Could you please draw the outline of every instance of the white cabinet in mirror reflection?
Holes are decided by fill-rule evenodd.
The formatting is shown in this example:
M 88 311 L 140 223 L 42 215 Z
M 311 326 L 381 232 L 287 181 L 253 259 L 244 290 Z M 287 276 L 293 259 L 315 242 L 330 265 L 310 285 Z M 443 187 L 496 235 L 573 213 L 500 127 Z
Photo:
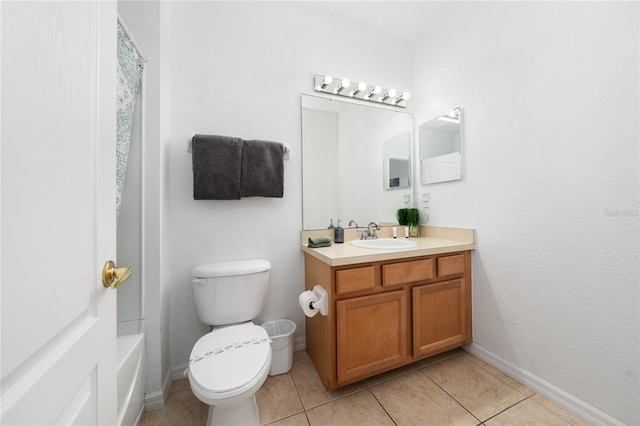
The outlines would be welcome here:
M 422 184 L 429 184 L 456 180 L 460 180 L 462 176 L 462 145 L 463 141 L 462 120 L 462 108 L 456 108 L 443 115 L 419 125 L 419 150 Z
M 461 179 L 461 175 L 460 152 L 455 152 L 453 153 L 447 154 L 421 160 L 422 182 L 424 184 L 457 180 Z

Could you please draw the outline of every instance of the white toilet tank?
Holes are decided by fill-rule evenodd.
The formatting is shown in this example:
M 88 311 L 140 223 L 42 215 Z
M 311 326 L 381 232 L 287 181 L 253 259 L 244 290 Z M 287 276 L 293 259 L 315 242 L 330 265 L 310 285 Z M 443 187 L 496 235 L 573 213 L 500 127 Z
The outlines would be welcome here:
M 214 326 L 231 324 L 249 321 L 257 317 L 262 310 L 266 299 L 271 265 L 269 261 L 261 259 L 253 260 L 231 261 L 202 264 L 194 267 L 191 272 L 193 291 L 197 316 L 203 323 Z

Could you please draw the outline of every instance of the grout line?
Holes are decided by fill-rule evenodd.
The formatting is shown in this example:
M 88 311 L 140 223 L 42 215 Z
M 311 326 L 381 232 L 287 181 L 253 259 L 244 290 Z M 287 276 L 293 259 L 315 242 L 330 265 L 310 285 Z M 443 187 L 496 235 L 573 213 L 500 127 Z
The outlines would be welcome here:
M 375 387 L 407 375 L 417 371 L 419 369 L 413 369 L 389 378 L 385 380 L 380 381 L 370 385 L 366 382 L 376 377 L 376 376 L 371 377 L 373 378 L 368 379 L 364 379 L 363 382 L 366 388 L 370 390 Z M 385 374 L 389 372 L 384 372 L 386 373 L 379 373 L 381 374 Z
M 315 406 L 305 409 L 305 412 L 327 405 L 340 400 L 364 391 L 370 391 L 366 387 L 365 388 L 353 391 L 330 400 L 321 403 Z
M 305 407 L 297 384 L 294 375 L 292 374 L 293 366 L 292 368 L 288 373 L 291 377 L 291 379 L 294 385 L 295 390 L 303 410 L 305 413 L 306 416 L 306 407 Z
M 526 398 L 526 399 L 530 399 L 532 403 L 543 409 L 544 409 L 550 413 L 566 422 L 570 425 L 574 424 L 568 419 L 567 419 L 558 413 L 557 413 L 543 405 L 538 403 L 532 399 L 535 395 L 543 396 L 536 393 L 534 393 Z M 520 402 L 524 402 L 524 399 L 523 401 Z
M 488 418 L 484 420 L 485 422 L 494 418 L 505 412 L 510 409 L 530 398 L 531 397 L 527 397 L 507 407 L 499 412 Z
M 466 411 L 473 417 L 477 419 L 480 424 L 483 423 L 483 420 L 479 418 L 475 415 L 468 409 L 459 401 L 446 390 L 436 382 L 424 372 L 423 372 L 421 368 L 419 371 L 429 380 L 439 388 L 454 401 L 461 407 Z
M 522 394 L 522 392 L 500 377 L 490 370 L 486 368 L 482 365 L 474 362 L 466 357 L 465 356 L 465 361 L 466 361 L 480 368 L 491 375 L 510 387 L 518 392 Z M 534 393 L 528 396 L 523 394 L 525 396 L 529 397 L 535 395 L 536 393 L 525 385 L 521 383 L 507 375 L 501 372 L 505 376 L 529 390 Z M 473 354 L 468 354 L 471 356 L 477 358 Z
M 524 398 L 507 407 L 495 414 L 486 419 L 482 420 L 477 417 L 470 411 L 461 403 L 441 386 L 436 382 L 432 379 L 424 372 L 422 370 L 428 367 L 419 370 L 437 386 L 453 399 L 468 412 L 477 419 L 483 424 L 487 421 L 494 418 L 499 415 L 521 403 L 531 398 L 536 394 L 534 393 L 528 396 L 523 394 L 515 388 L 508 383 L 503 380 L 499 377 L 493 374 L 488 370 L 477 364 L 467 358 L 464 358 L 464 361 L 472 364 L 475 366 L 480 368 L 503 383 L 508 386 L 519 394 Z M 541 406 L 543 408 L 550 412 L 564 421 L 569 422 L 557 414 Z
M 301 412 L 294 413 L 278 419 L 276 419 L 266 424 L 264 424 L 264 426 L 268 426 L 283 421 L 283 420 L 291 418 L 300 414 L 304 414 L 306 418 L 306 413 L 305 411 L 301 411 Z M 309 421 L 307 417 L 307 422 L 309 425 Z
M 382 403 L 378 399 L 373 392 L 369 389 L 369 391 L 372 395 L 374 398 L 382 408 L 384 411 L 388 416 L 393 423 L 393 424 L 397 426 L 397 424 L 393 417 L 391 415 L 386 409 Z
M 311 424 L 311 423 L 306 410 L 305 409 L 304 414 L 307 422 L 308 423 L 306 424 L 310 426 Z

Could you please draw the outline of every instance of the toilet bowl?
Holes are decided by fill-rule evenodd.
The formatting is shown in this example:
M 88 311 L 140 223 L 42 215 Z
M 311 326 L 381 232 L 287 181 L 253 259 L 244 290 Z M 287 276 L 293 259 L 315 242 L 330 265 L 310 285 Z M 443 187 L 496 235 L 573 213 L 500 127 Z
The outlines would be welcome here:
M 267 331 L 251 322 L 216 329 L 200 338 L 192 350 L 188 375 L 191 388 L 195 396 L 201 401 L 210 406 L 207 425 L 259 425 L 259 416 L 255 394 L 267 378 L 271 363 L 272 351 Z
M 251 322 L 261 311 L 265 301 L 271 264 L 265 260 L 253 260 L 209 263 L 192 268 L 192 285 L 197 316 L 203 323 L 213 326 L 212 331 L 198 339 L 191 352 L 188 371 L 190 387 L 197 398 L 209 406 L 207 425 L 238 425 L 247 426 L 260 424 L 255 394 L 265 381 L 271 368 L 272 351 L 267 330 Z

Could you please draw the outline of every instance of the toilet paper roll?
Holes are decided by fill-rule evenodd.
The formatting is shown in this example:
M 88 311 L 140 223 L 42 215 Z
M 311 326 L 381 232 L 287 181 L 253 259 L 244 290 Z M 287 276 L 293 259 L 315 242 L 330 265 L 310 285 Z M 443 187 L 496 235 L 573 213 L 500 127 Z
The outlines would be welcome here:
M 318 313 L 318 309 L 313 309 L 310 304 L 313 302 L 318 302 L 319 298 L 311 291 L 305 291 L 299 295 L 299 303 L 304 313 L 308 317 L 312 317 Z

